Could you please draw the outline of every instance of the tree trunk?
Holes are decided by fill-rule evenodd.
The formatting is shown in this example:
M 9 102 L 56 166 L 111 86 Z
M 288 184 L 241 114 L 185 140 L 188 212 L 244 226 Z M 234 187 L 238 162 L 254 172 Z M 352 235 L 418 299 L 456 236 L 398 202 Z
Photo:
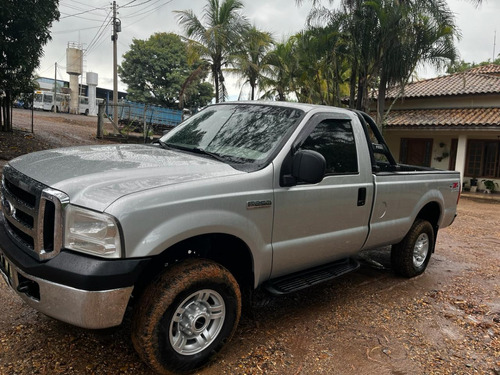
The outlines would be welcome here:
M 379 129 L 382 133 L 383 128 L 384 118 L 385 104 L 385 100 L 387 85 L 387 76 L 382 68 L 378 90 L 377 103 L 377 115 L 376 122 Z
M 214 76 L 215 88 L 215 99 L 216 103 L 219 103 L 219 73 L 217 67 L 214 65 L 213 64 L 212 71 L 212 75 Z
M 358 77 L 357 93 L 356 104 L 355 109 L 360 110 L 364 109 L 363 108 L 363 101 L 366 83 L 366 77 L 360 74 L 359 79 Z
M 357 63 L 354 63 L 352 67 L 350 79 L 350 87 L 349 108 L 351 108 L 351 109 L 355 108 L 356 88 L 357 76 Z
M 3 112 L 3 99 L 4 98 L 0 97 L 0 131 L 4 131 Z
M 12 127 L 11 108 L 12 101 L 11 98 L 11 93 L 8 89 L 6 92 L 5 103 L 6 114 L 7 114 L 5 118 L 6 131 L 12 132 Z

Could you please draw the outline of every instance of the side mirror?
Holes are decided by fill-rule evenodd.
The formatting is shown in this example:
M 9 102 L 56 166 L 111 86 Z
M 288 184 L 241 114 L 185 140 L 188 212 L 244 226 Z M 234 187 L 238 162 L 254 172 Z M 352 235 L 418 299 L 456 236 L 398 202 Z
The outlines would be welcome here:
M 293 156 L 292 175 L 296 180 L 298 182 L 303 182 L 313 184 L 321 182 L 325 174 L 326 164 L 325 158 L 318 152 L 310 150 L 300 150 Z

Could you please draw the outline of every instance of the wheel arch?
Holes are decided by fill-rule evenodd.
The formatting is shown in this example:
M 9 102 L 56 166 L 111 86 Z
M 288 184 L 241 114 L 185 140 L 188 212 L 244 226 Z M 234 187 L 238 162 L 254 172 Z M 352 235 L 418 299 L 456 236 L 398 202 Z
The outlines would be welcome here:
M 145 287 L 168 267 L 181 262 L 187 259 L 198 258 L 211 260 L 225 267 L 234 277 L 238 283 L 242 292 L 252 290 L 254 286 L 255 277 L 254 272 L 254 259 L 251 251 L 247 244 L 239 238 L 230 234 L 218 233 L 211 233 L 196 236 L 183 240 L 171 246 L 153 258 L 141 274 L 135 287 L 134 296 L 136 297 L 141 294 Z
M 434 243 L 436 240 L 439 227 L 439 223 L 442 216 L 442 212 L 440 204 L 434 201 L 428 203 L 423 207 L 421 209 L 417 215 L 415 219 L 420 219 L 428 221 L 432 226 L 434 230 Z

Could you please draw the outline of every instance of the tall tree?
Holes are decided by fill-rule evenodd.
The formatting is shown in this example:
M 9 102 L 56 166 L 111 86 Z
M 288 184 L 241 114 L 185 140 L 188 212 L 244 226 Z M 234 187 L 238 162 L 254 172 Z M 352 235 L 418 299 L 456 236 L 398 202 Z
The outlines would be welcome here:
M 239 12 L 243 7 L 243 3 L 239 0 L 223 0 L 221 4 L 218 0 L 207 0 L 207 4 L 204 8 L 203 18 L 206 22 L 204 25 L 192 10 L 176 11 L 178 17 L 178 21 L 183 28 L 190 42 L 190 47 L 194 49 L 200 57 L 208 63 L 211 69 L 211 73 L 215 84 L 216 96 L 216 102 L 223 101 L 226 93 L 224 82 L 223 67 L 231 63 L 232 56 L 235 50 L 237 50 L 242 40 L 242 36 L 249 27 L 248 20 Z
M 233 64 L 234 68 L 229 70 L 242 76 L 244 80 L 244 84 L 249 83 L 251 90 L 251 100 L 255 100 L 255 93 L 259 82 L 266 67 L 265 64 L 265 59 L 268 52 L 273 43 L 272 37 L 270 33 L 258 30 L 254 25 L 244 33 L 242 37 L 242 42 L 240 45 L 240 50 L 237 50 L 233 58 Z
M 348 50 L 347 55 L 351 65 L 350 88 L 350 106 L 367 111 L 369 107 L 368 96 L 370 89 L 378 88 L 378 123 L 382 126 L 385 106 L 385 93 L 388 85 L 405 85 L 419 63 L 429 63 L 442 67 L 445 63 L 453 60 L 458 55 L 453 42 L 459 35 L 452 13 L 444 0 L 342 0 L 339 10 L 328 12 L 332 20 L 341 21 L 340 28 L 348 42 Z M 320 12 L 315 8 L 311 14 L 317 18 L 326 12 Z M 311 0 L 316 7 L 320 6 L 322 0 Z
M 274 49 L 267 54 L 264 64 L 265 64 L 264 75 L 261 79 L 259 86 L 264 92 L 263 98 L 274 99 L 284 102 L 289 94 L 294 94 L 298 97 L 297 87 L 296 83 L 298 74 L 298 62 L 295 54 L 296 50 L 295 38 L 291 38 L 287 41 L 276 44 Z
M 377 101 L 377 122 L 379 126 L 383 126 L 385 107 L 385 93 L 389 85 L 397 85 L 403 89 L 418 65 L 426 63 L 442 69 L 448 63 L 454 61 L 458 53 L 453 42 L 459 35 L 454 23 L 454 16 L 444 1 L 417 1 L 397 2 L 389 0 L 373 0 L 367 3 L 367 6 L 372 7 L 377 15 L 378 22 L 377 53 L 379 57 Z
M 299 88 L 299 101 L 329 105 L 341 105 L 340 98 L 347 95 L 347 91 L 346 78 L 348 74 L 349 65 L 347 63 L 345 52 L 346 45 L 342 34 L 338 30 L 338 24 L 330 24 L 326 27 L 320 27 L 310 28 L 294 36 L 296 43 L 296 54 L 298 61 L 298 70 L 297 85 Z
M 59 19 L 58 0 L 26 0 L 21 3 L 13 0 L 3 0 L 0 9 L 0 95 L 1 100 L 0 125 L 2 131 L 11 131 L 12 127 L 9 108 L 14 98 L 22 92 L 32 92 L 33 72 L 39 65 L 40 58 L 43 54 L 43 46 L 51 39 L 49 31 L 53 21 Z
M 120 78 L 128 85 L 129 99 L 137 101 L 172 107 L 178 107 L 180 101 L 185 102 L 190 94 L 197 96 L 197 89 L 206 74 L 200 61 L 196 61 L 192 64 L 188 64 L 187 46 L 178 35 L 171 33 L 156 33 L 146 40 L 133 39 L 130 49 L 123 56 L 123 61 L 119 69 Z M 211 95 L 207 98 L 202 98 L 200 105 L 205 105 L 213 99 Z M 196 75 L 191 74 L 196 70 Z

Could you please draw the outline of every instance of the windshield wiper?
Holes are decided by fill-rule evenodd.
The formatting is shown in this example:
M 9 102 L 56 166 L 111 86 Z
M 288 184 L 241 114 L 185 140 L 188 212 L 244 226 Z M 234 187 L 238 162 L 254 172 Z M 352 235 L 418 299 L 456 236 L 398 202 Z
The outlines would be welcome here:
M 197 147 L 190 150 L 196 153 L 209 156 L 215 159 L 224 163 L 228 163 L 227 159 L 226 159 L 219 154 L 208 151 L 202 148 Z
M 154 141 L 153 144 L 158 143 L 162 148 L 166 149 L 170 148 L 167 144 L 159 139 L 158 139 Z
M 168 143 L 159 140 L 160 145 L 164 148 L 175 149 L 183 151 L 190 152 L 211 157 L 211 158 L 224 163 L 235 163 L 239 164 L 243 163 L 241 160 L 230 157 L 223 156 L 217 153 L 211 152 L 199 147 L 192 148 L 176 144 Z

